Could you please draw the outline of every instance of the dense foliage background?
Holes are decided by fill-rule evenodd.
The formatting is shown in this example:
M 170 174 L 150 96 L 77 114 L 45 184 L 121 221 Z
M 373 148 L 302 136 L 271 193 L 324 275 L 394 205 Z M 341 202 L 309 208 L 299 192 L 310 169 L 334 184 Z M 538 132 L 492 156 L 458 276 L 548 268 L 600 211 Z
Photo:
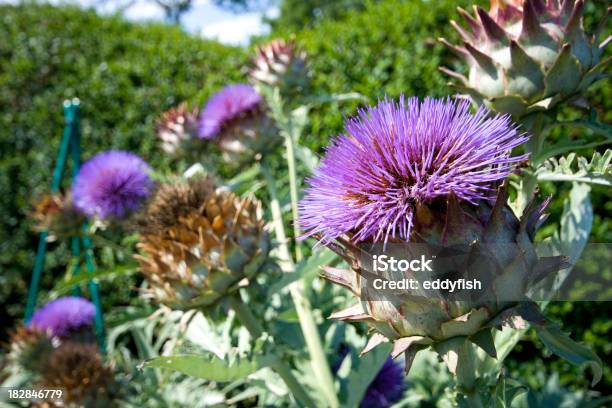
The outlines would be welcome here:
M 115 148 L 136 151 L 158 169 L 167 168 L 168 161 L 157 147 L 154 132 L 154 119 L 161 112 L 187 98 L 200 101 L 228 81 L 238 80 L 241 75 L 237 69 L 245 60 L 245 51 L 191 37 L 177 28 L 161 25 L 139 25 L 126 22 L 118 18 L 102 18 L 92 12 L 73 7 L 56 8 L 48 5 L 2 6 L 0 10 L 0 211 L 3 215 L 0 224 L 0 297 L 3 328 L 11 327 L 10 321 L 21 316 L 37 238 L 31 231 L 25 217 L 36 197 L 48 191 L 63 126 L 62 100 L 77 97 L 82 101 L 82 138 L 84 160 L 102 149 Z M 61 249 L 47 258 L 47 287 L 53 273 L 64 271 L 66 260 Z
M 154 119 L 159 113 L 185 99 L 200 105 L 209 94 L 227 82 L 244 80 L 243 67 L 249 50 L 230 47 L 187 35 L 178 28 L 154 24 L 133 24 L 116 17 L 101 17 L 92 12 L 70 7 L 29 4 L 24 6 L 0 5 L 0 215 L 0 318 L 2 335 L 21 317 L 37 239 L 26 219 L 32 200 L 47 191 L 63 124 L 62 100 L 78 96 L 82 101 L 84 158 L 109 147 L 131 150 L 141 155 L 157 169 L 169 169 L 174 165 L 157 146 L 154 130 Z M 285 0 L 281 6 L 281 16 L 272 23 L 274 35 L 287 36 L 294 33 L 310 55 L 315 89 L 328 93 L 358 92 L 374 99 L 388 95 L 395 97 L 401 94 L 442 96 L 450 93 L 445 76 L 436 69 L 441 65 L 457 66 L 455 58 L 435 41 L 437 37 L 457 38 L 448 21 L 456 16 L 455 7 L 473 2 L 448 0 L 432 1 L 380 1 L 304 2 Z M 551 307 L 553 313 L 576 338 L 591 343 L 604 362 L 612 360 L 612 347 L 607 337 L 611 328 L 609 304 L 561 304 Z M 360 102 L 327 104 L 313 113 L 311 126 L 301 142 L 320 151 L 331 136 L 341 131 L 344 116 L 354 112 Z M 600 188 L 592 197 L 597 216 L 591 241 L 612 243 L 612 227 L 605 215 L 612 211 L 610 191 Z M 513 368 L 543 384 L 549 371 L 542 371 L 529 364 L 533 352 L 542 353 L 532 342 L 525 342 L 515 352 Z M 62 244 L 55 244 L 47 262 L 44 287 L 49 288 L 54 277 L 63 272 L 67 257 Z M 605 122 L 612 119 L 610 84 L 601 83 L 591 91 L 591 99 Z M 578 369 L 555 359 L 555 369 L 566 383 L 580 384 Z M 125 287 L 106 287 L 105 300 L 110 304 L 125 302 L 129 292 Z M 587 24 L 591 24 L 603 11 L 605 2 L 590 2 Z M 608 366 L 605 379 L 597 388 L 603 391 L 610 390 L 612 375 Z M 553 211 L 560 211 L 559 205 L 552 204 Z

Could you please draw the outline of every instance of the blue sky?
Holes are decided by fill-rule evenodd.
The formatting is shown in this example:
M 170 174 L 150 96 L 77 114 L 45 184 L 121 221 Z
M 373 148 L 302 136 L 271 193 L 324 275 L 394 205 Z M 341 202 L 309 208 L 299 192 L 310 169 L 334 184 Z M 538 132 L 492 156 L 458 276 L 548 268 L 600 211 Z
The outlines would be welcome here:
M 262 17 L 266 15 L 272 17 L 278 13 L 278 8 L 273 6 L 264 10 L 235 14 L 227 10 L 220 8 L 213 4 L 211 0 L 194 0 L 194 5 L 191 11 L 184 15 L 182 23 L 187 31 L 207 38 L 216 39 L 226 44 L 243 45 L 247 44 L 250 36 L 265 33 L 268 27 L 262 23 Z M 164 17 L 163 11 L 151 0 L 135 0 L 133 5 L 124 12 L 124 16 L 128 19 L 136 21 L 142 21 L 151 20 L 162 21 Z M 50 0 L 51 3 L 75 3 L 87 7 L 95 7 L 101 14 L 114 12 L 127 0 Z M 0 0 L 0 2 L 16 3 L 20 0 Z

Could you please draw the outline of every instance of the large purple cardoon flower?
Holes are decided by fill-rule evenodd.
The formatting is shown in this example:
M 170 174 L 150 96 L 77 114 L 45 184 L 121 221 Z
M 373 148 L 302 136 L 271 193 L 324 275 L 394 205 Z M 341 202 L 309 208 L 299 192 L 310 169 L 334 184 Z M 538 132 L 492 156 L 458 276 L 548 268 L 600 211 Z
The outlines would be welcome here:
M 404 381 L 404 369 L 401 365 L 396 363 L 389 357 L 367 389 L 360 405 L 361 408 L 387 408 L 399 401 L 402 397 L 405 390 Z
M 200 138 L 207 139 L 212 139 L 221 131 L 222 127 L 230 121 L 239 117 L 258 107 L 262 103 L 262 98 L 252 86 L 247 84 L 234 84 L 225 87 L 215 94 L 209 99 L 200 115 L 199 132 Z
M 122 217 L 128 212 L 136 209 L 148 195 L 153 186 L 153 182 L 150 177 L 151 169 L 141 158 L 129 152 L 112 150 L 98 154 L 85 163 L 80 170 L 72 186 L 74 206 L 90 217 L 96 216 L 102 219 L 110 217 Z
M 301 204 L 301 222 L 308 235 L 317 235 L 324 244 L 348 232 L 354 241 L 387 242 L 389 238 L 409 239 L 417 206 L 453 194 L 460 199 L 471 203 L 495 198 L 497 182 L 506 178 L 526 156 L 510 157 L 510 150 L 529 139 L 512 124 L 508 115 L 491 117 L 488 110 L 481 106 L 474 115 L 469 112 L 470 106 L 467 101 L 439 100 L 428 98 L 421 102 L 416 98 L 409 98 L 407 104 L 402 96 L 398 103 L 386 100 L 373 107 L 360 111 L 358 117 L 348 120 L 345 128 L 346 133 L 333 141 L 314 176 L 309 179 L 310 187 L 306 189 L 306 195 Z
M 85 326 L 91 326 L 96 313 L 95 306 L 90 302 L 84 298 L 72 296 L 65 296 L 57 299 L 48 303 L 36 311 L 29 323 L 27 327 L 34 327 L 40 330 L 46 331 L 50 331 L 53 336 L 66 336 L 75 331 Z

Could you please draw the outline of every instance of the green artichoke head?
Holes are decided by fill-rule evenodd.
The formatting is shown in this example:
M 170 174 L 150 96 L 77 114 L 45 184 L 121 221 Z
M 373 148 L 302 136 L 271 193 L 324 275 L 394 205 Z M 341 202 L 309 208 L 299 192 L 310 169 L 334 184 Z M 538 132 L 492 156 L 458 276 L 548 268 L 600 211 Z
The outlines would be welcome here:
M 537 257 L 533 242 L 536 230 L 545 219 L 544 209 L 547 203 L 537 204 L 533 201 L 519 220 L 508 205 L 506 189 L 501 187 L 494 204 L 484 201 L 477 205 L 460 202 L 452 195 L 440 201 L 420 205 L 417 210 L 410 242 L 431 247 L 464 247 L 468 249 L 457 268 L 469 272 L 471 268 L 490 290 L 477 296 L 456 298 L 440 294 L 420 295 L 412 291 L 381 292 L 372 289 L 371 281 L 375 277 L 366 262 L 373 257 L 368 251 L 369 244 L 357 246 L 350 241 L 350 237 L 341 238 L 338 243 L 330 246 L 351 265 L 351 271 L 329 268 L 324 268 L 323 278 L 349 288 L 360 300 L 353 306 L 333 314 L 331 318 L 348 321 L 364 321 L 370 326 L 374 334 L 366 347 L 366 352 L 384 340 L 393 342 L 393 358 L 405 352 L 409 365 L 417 350 L 430 346 L 436 348 L 454 338 L 465 337 L 494 357 L 496 353 L 492 338 L 492 330 L 506 324 L 515 325 L 517 320 L 541 319 L 537 307 L 526 298 L 527 289 L 549 274 L 567 266 L 564 257 Z M 479 260 L 475 264 L 476 254 Z
M 607 40 L 599 44 L 598 33 L 589 36 L 583 29 L 582 16 L 586 0 L 492 0 L 489 13 L 477 6 L 474 17 L 459 7 L 459 12 L 466 21 L 470 29 L 465 29 L 453 21 L 452 24 L 463 40 L 463 45 L 454 45 L 442 38 L 441 42 L 469 64 L 469 74 L 464 76 L 445 68 L 440 69 L 459 81 L 453 85 L 478 103 L 483 103 L 493 110 L 520 117 L 533 112 L 549 109 L 582 93 L 594 82 L 606 76 L 605 72 L 610 63 L 610 58 L 601 60 Z

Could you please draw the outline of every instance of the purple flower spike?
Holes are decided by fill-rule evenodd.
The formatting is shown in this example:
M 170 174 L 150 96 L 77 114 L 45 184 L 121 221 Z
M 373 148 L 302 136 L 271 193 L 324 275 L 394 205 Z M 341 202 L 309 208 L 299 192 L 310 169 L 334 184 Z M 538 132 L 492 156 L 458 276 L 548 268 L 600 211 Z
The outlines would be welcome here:
M 508 115 L 491 116 L 489 111 L 482 106 L 472 115 L 469 102 L 446 99 L 438 100 L 427 97 L 422 103 L 416 98 L 409 98 L 406 104 L 402 95 L 398 103 L 388 100 L 381 101 L 377 106 L 360 111 L 358 117 L 348 120 L 345 128 L 346 134 L 336 138 L 328 148 L 317 172 L 308 181 L 310 185 L 300 205 L 302 225 L 307 236 L 318 235 L 322 243 L 327 243 L 348 232 L 353 241 L 387 242 L 389 238 L 409 239 L 417 204 L 430 202 L 453 193 L 459 199 L 474 204 L 481 200 L 494 200 L 497 183 L 506 178 L 527 156 L 510 157 L 510 151 L 528 140 L 526 135 L 520 134 Z
M 65 296 L 57 299 L 48 303 L 36 311 L 27 327 L 34 327 L 40 330 L 46 331 L 50 331 L 52 336 L 66 336 L 82 327 L 92 325 L 94 317 L 96 313 L 95 306 L 90 302 L 83 298 L 72 296 Z
M 72 186 L 74 205 L 85 214 L 90 217 L 96 216 L 102 219 L 113 217 L 121 218 L 129 212 L 137 209 L 143 200 L 147 197 L 153 186 L 153 182 L 150 177 L 151 169 L 141 158 L 129 152 L 112 150 L 98 154 L 85 163 L 80 170 Z
M 258 107 L 262 103 L 262 98 L 253 87 L 247 84 L 234 84 L 225 87 L 211 97 L 206 104 L 200 116 L 199 131 L 200 138 L 207 139 L 212 139 L 221 131 L 222 127 L 230 121 L 237 118 Z
M 367 389 L 360 405 L 360 408 L 388 408 L 401 399 L 405 390 L 404 381 L 404 369 L 401 365 L 396 363 L 389 357 L 384 364 L 372 382 Z

